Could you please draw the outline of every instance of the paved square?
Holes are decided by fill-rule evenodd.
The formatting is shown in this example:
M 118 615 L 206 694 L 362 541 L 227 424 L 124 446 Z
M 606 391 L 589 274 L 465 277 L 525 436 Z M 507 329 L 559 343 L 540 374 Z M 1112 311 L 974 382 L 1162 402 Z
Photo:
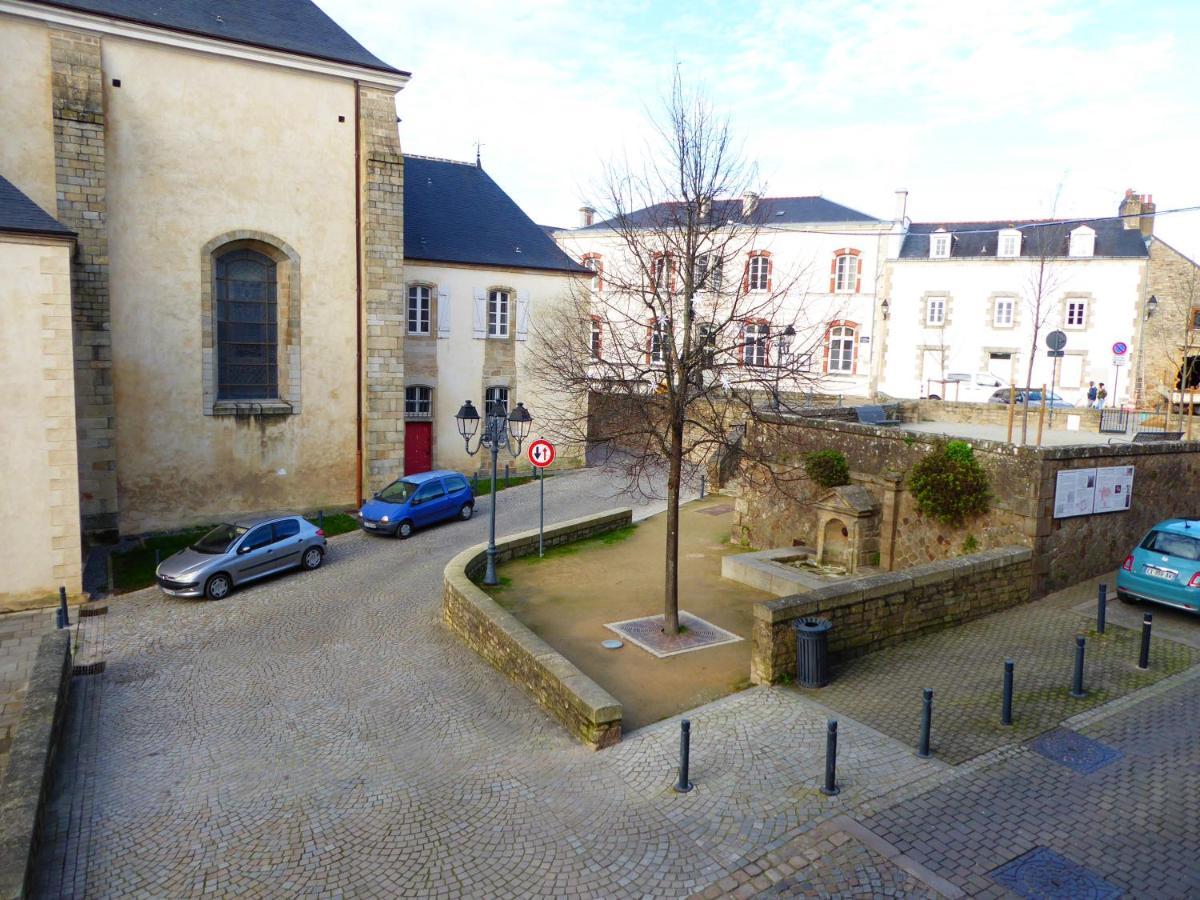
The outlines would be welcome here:
M 660 658 L 740 641 L 741 637 L 680 609 L 679 618 L 681 633 L 669 635 L 664 632 L 664 616 L 660 614 L 612 623 L 606 623 L 606 627 L 640 648 Z

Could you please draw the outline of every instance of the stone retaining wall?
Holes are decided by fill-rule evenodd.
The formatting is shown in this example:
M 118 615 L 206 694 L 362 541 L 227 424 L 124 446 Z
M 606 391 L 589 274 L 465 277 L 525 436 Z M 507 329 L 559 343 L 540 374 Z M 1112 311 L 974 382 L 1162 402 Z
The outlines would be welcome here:
M 899 418 L 904 422 L 947 422 L 961 424 L 977 424 L 1007 426 L 1009 412 L 1007 404 L 996 404 L 984 402 L 964 402 L 929 400 L 914 400 L 898 402 Z M 1100 411 L 1078 406 L 1067 409 L 1055 409 L 1054 414 L 1054 430 L 1065 430 L 1067 426 L 1067 416 L 1076 416 L 1080 419 L 1078 430 L 1095 433 L 1099 431 Z M 1029 413 L 1030 441 L 1036 433 L 1039 409 L 1031 406 Z M 1022 408 L 1019 404 L 1014 411 L 1014 434 L 1020 436 Z M 1045 427 L 1049 428 L 1048 420 Z
M 829 647 L 833 661 L 852 658 L 929 632 L 956 625 L 1030 600 L 1032 550 L 1021 547 L 1008 547 L 914 567 L 900 571 L 851 579 L 815 591 L 755 604 L 751 677 L 754 684 L 768 684 L 796 674 L 796 641 L 792 623 L 800 617 L 819 616 L 833 621 Z
M 21 716 L 14 734 L 7 765 L 0 787 L 0 898 L 26 897 L 30 862 L 36 850 L 41 813 L 49 785 L 48 772 L 58 747 L 60 732 L 71 680 L 71 633 L 69 629 L 52 632 L 42 637 L 23 702 Z
M 473 579 L 482 575 L 486 566 L 486 544 L 479 544 L 456 555 L 444 569 L 443 616 L 446 624 L 477 653 L 522 688 L 557 719 L 573 735 L 594 750 L 617 744 L 621 736 L 622 709 L 619 702 L 498 604 L 474 583 Z M 546 527 L 543 541 L 548 548 L 599 535 L 632 524 L 632 509 L 618 509 Z M 497 540 L 497 561 L 502 562 L 538 552 L 538 531 L 533 530 Z

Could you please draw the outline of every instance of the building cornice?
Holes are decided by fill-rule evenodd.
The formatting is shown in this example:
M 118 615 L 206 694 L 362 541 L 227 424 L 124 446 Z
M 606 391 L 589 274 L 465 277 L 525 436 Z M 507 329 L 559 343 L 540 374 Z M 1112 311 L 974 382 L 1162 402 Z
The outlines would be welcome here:
M 516 273 L 554 275 L 559 276 L 567 276 L 590 279 L 594 273 L 589 270 L 579 271 L 564 268 L 528 267 L 498 264 L 438 260 L 429 260 L 405 256 L 404 261 L 406 265 L 411 265 L 434 268 L 439 267 L 459 269 L 483 269 L 493 271 L 506 271 Z
M 6 14 L 63 27 L 119 37 L 233 59 L 282 67 L 305 72 L 347 79 L 397 92 L 406 85 L 410 77 L 408 73 L 392 72 L 247 44 L 228 41 L 128 21 L 121 19 L 18 0 L 0 0 L 0 14 Z

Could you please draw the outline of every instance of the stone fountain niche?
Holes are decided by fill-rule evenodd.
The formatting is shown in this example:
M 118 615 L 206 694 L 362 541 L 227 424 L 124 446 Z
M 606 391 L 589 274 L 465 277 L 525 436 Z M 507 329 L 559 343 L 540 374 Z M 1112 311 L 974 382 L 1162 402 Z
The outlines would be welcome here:
M 844 567 L 849 575 L 862 567 L 876 564 L 880 546 L 880 528 L 879 507 L 870 492 L 860 485 L 845 485 L 833 488 L 813 503 L 817 518 L 817 560 L 820 564 Z

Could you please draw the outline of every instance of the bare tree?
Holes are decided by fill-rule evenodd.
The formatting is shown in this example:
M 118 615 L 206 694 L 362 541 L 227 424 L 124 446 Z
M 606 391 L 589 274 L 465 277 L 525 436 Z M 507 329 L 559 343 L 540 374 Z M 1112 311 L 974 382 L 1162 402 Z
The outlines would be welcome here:
M 613 458 L 626 471 L 631 489 L 648 490 L 649 474 L 666 469 L 667 528 L 665 552 L 664 631 L 678 633 L 679 510 L 682 485 L 699 469 L 737 453 L 742 462 L 752 461 L 756 450 L 740 440 L 748 418 L 779 412 L 781 393 L 795 393 L 814 379 L 807 369 L 824 344 L 824 324 L 804 320 L 796 284 L 802 272 L 787 272 L 765 249 L 772 233 L 765 226 L 772 214 L 761 197 L 754 172 L 735 147 L 727 119 L 716 114 L 702 93 L 685 90 L 677 75 L 644 163 L 609 165 L 603 175 L 601 213 L 605 220 L 595 239 L 605 250 L 592 285 L 584 284 L 538 323 L 529 351 L 533 377 L 563 394 L 559 415 L 550 410 L 540 418 L 547 427 L 569 439 L 611 442 L 623 452 Z M 578 411 L 591 403 L 591 427 Z
M 1021 425 L 1021 443 L 1026 444 L 1028 435 L 1029 395 L 1033 387 L 1033 373 L 1039 350 L 1039 339 L 1056 307 L 1055 297 L 1062 284 L 1062 273 L 1057 259 L 1066 253 L 1067 228 L 1061 223 L 1050 222 L 1031 226 L 1024 232 L 1023 243 L 1032 258 L 1032 266 L 1021 296 L 1032 324 L 1029 358 L 1025 381 Z M 1051 213 L 1057 206 L 1057 193 Z M 1048 399 L 1043 396 L 1042 404 L 1048 403 Z

